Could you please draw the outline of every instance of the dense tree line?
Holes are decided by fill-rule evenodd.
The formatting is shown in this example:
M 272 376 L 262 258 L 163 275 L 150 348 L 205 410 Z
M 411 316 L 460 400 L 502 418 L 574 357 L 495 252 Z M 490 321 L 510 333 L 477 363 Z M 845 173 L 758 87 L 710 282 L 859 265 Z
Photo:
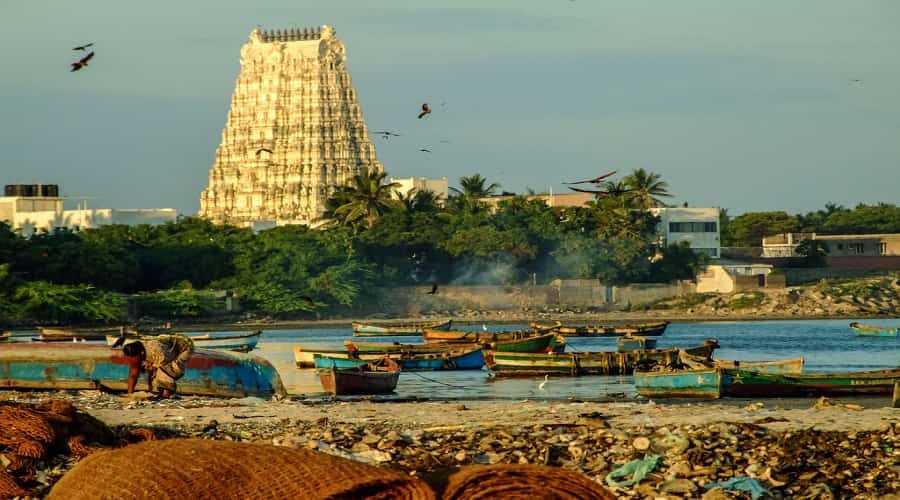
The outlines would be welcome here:
M 374 287 L 397 285 L 542 283 L 558 278 L 598 278 L 608 283 L 661 282 L 692 277 L 704 261 L 685 247 L 657 248 L 656 219 L 648 210 L 670 195 L 658 175 L 640 169 L 618 181 L 600 186 L 609 194 L 599 195 L 586 207 L 550 208 L 542 201 L 514 195 L 492 210 L 481 199 L 500 189 L 479 175 L 462 178 L 458 189 L 442 204 L 429 192 L 415 192 L 397 199 L 390 195 L 395 186 L 386 183 L 384 173 L 365 172 L 334 192 L 327 205 L 327 224 L 317 230 L 304 226 L 283 226 L 259 232 L 187 218 L 161 226 L 105 226 L 80 232 L 60 231 L 23 238 L 0 224 L 0 313 L 9 318 L 36 318 L 63 321 L 117 321 L 123 316 L 126 293 L 143 313 L 171 317 L 203 315 L 213 306 L 201 290 L 234 290 L 248 306 L 272 315 L 351 307 L 364 302 Z
M 812 232 L 820 234 L 861 234 L 900 233 L 900 207 L 893 204 L 881 203 L 873 205 L 860 204 L 852 209 L 829 203 L 823 209 L 802 214 L 791 215 L 783 211 L 751 212 L 732 218 L 723 210 L 720 219 L 722 246 L 757 247 L 761 246 L 763 237 L 790 232 Z

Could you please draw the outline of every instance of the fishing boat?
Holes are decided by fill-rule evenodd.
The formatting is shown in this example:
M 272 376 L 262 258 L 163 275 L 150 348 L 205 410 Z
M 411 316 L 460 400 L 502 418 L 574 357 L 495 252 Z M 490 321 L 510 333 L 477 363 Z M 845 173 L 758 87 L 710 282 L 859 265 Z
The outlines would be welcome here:
M 738 367 L 745 370 L 758 372 L 778 374 L 798 374 L 802 372 L 804 360 L 801 356 L 783 360 L 748 362 L 742 362 L 731 360 L 714 360 L 712 366 L 693 369 L 666 371 L 634 371 L 634 381 L 638 394 L 645 397 L 666 398 L 708 398 L 715 399 L 724 395 L 723 387 L 724 373 Z
M 386 354 L 419 353 L 431 353 L 444 352 L 450 349 L 456 349 L 467 346 L 475 346 L 475 343 L 451 345 L 429 344 L 405 344 L 397 342 L 393 343 L 364 342 L 349 340 L 345 340 L 344 344 L 347 349 L 351 349 L 355 348 L 359 353 Z
M 505 341 L 519 340 L 555 332 L 549 332 L 542 334 L 538 334 L 530 330 L 489 332 L 469 331 L 441 331 L 429 329 L 423 333 L 423 338 L 425 342 L 430 344 L 451 343 L 483 343 Z
M 12 332 L 10 331 L 2 331 L 4 332 L 0 332 L 0 342 L 4 342 L 9 340 L 12 336 Z
M 851 322 L 849 326 L 854 330 L 857 336 L 874 337 L 898 337 L 900 334 L 900 328 L 896 327 L 889 327 L 869 325 L 863 325 L 856 322 Z
M 633 335 L 626 335 L 617 338 L 616 344 L 617 348 L 617 352 L 627 352 L 637 350 L 656 349 L 657 340 L 653 338 L 650 338 Z
M 101 389 L 117 392 L 126 390 L 131 361 L 121 351 L 97 344 L 71 343 L 56 343 L 42 344 L 20 342 L 9 344 L 0 349 L 0 388 L 19 389 L 75 390 Z M 189 357 L 184 375 L 177 382 L 177 394 L 228 397 L 259 397 L 284 396 L 286 392 L 278 373 L 268 361 L 252 355 L 212 350 L 196 349 Z M 146 377 L 139 377 L 137 390 L 147 390 Z
M 515 340 L 502 340 L 498 341 L 482 340 L 460 343 L 402 344 L 382 344 L 345 341 L 345 345 L 349 346 L 354 345 L 361 352 L 401 353 L 405 352 L 414 353 L 445 352 L 449 349 L 458 349 L 464 346 L 483 348 L 489 350 L 504 352 L 524 352 L 529 353 L 552 352 L 562 352 L 565 348 L 565 339 L 554 333 L 542 335 L 536 335 L 532 334 Z
M 393 392 L 398 382 L 401 369 L 397 362 L 387 357 L 382 359 L 359 366 L 348 368 L 338 368 L 333 365 L 327 368 L 318 370 L 321 384 L 326 391 L 336 395 L 349 395 L 382 394 Z
M 120 328 L 111 328 L 99 330 L 82 330 L 60 329 L 38 327 L 39 337 L 33 338 L 34 341 L 49 342 L 61 342 L 86 341 L 103 340 L 107 334 L 119 334 Z
M 496 376 L 585 375 L 624 375 L 631 374 L 637 366 L 647 364 L 670 364 L 678 359 L 680 350 L 676 348 L 664 349 L 640 350 L 626 352 L 609 352 L 605 351 L 593 352 L 533 353 L 504 352 L 490 351 L 485 353 L 485 364 Z M 714 339 L 710 339 L 700 346 L 684 350 L 691 355 L 709 359 L 719 344 Z
M 415 336 L 422 335 L 425 330 L 449 330 L 452 325 L 452 320 L 446 320 L 437 322 L 420 322 L 380 325 L 358 322 L 352 322 L 352 328 L 355 336 L 364 337 L 387 336 Z
M 893 391 L 894 383 L 900 379 L 900 368 L 884 370 L 838 373 L 819 373 L 777 374 L 767 373 L 741 367 L 734 369 L 724 369 L 722 373 L 722 387 L 724 395 L 735 397 L 787 397 L 861 395 L 887 395 Z
M 476 369 L 481 369 L 484 364 L 484 359 L 480 348 L 473 349 L 449 351 L 441 353 L 408 355 L 410 354 L 387 356 L 399 363 L 403 371 L 467 370 Z M 344 357 L 337 357 L 314 353 L 314 363 L 316 368 L 327 368 L 332 365 L 338 368 L 352 367 L 367 364 L 367 360 Z
M 258 343 L 262 333 L 261 329 L 255 331 L 242 333 L 234 335 L 212 335 L 208 334 L 198 335 L 185 335 L 193 341 L 196 347 L 206 349 L 214 349 L 229 350 L 243 352 L 248 352 L 254 349 Z M 141 335 L 130 335 L 126 334 L 125 344 L 138 340 L 154 340 L 157 336 Z M 117 335 L 108 335 L 105 338 L 108 346 L 112 346 L 121 338 Z
M 669 323 L 668 321 L 621 325 L 585 325 L 581 326 L 561 325 L 555 328 L 555 331 L 564 336 L 579 337 L 610 337 L 630 335 L 635 336 L 659 336 L 663 335 Z

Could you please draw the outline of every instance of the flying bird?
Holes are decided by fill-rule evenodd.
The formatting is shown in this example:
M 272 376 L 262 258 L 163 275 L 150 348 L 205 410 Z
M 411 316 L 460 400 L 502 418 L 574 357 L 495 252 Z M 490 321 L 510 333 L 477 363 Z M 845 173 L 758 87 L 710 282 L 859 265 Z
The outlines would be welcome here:
M 426 294 L 436 294 L 436 293 L 438 289 L 438 285 L 435 283 L 433 283 L 430 291 L 426 292 Z
M 402 135 L 400 134 L 394 133 L 390 131 L 376 131 L 375 134 L 377 134 L 381 135 L 384 139 L 388 139 L 393 136 L 394 137 L 398 137 Z
M 419 149 L 420 152 L 424 152 L 431 153 L 432 151 L 428 149 L 426 149 L 422 148 L 424 149 Z
M 94 52 L 91 51 L 77 62 L 71 64 L 72 68 L 70 71 L 71 72 L 77 71 L 84 67 L 88 66 L 88 61 L 94 56 Z
M 259 157 L 261 152 L 266 152 L 270 154 L 273 154 L 273 151 L 271 149 L 265 148 L 261 148 L 256 151 L 256 156 Z
M 614 171 L 607 173 L 592 179 L 573 182 L 568 182 L 563 184 L 583 184 L 588 183 L 599 184 L 605 179 L 617 173 L 617 171 Z
M 422 105 L 422 111 L 419 113 L 418 118 L 421 119 L 426 115 L 432 112 L 427 102 Z
M 71 50 L 80 50 L 84 51 L 89 47 L 93 46 L 93 43 L 87 43 L 87 44 L 80 46 L 75 47 Z

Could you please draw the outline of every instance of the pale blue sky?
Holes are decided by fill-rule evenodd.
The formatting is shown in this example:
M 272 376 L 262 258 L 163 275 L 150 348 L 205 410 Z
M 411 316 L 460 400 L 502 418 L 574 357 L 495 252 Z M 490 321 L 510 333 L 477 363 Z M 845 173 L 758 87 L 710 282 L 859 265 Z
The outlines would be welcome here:
M 0 183 L 59 183 L 64 195 L 97 197 L 89 205 L 126 208 L 174 207 L 184 214 L 196 213 L 220 137 L 239 67 L 239 48 L 256 25 L 275 29 L 332 24 L 348 49 L 348 66 L 370 130 L 389 129 L 405 134 L 388 142 L 373 136 L 378 155 L 391 176 L 447 176 L 451 181 L 478 172 L 510 191 L 564 189 L 560 182 L 618 169 L 622 174 L 640 166 L 662 174 L 680 204 L 728 207 L 731 213 L 773 209 L 805 211 L 833 203 L 900 202 L 900 28 L 900 2 L 827 0 L 755 1 L 532 0 L 428 2 L 376 1 L 196 0 L 137 2 L 114 0 L 0 0 L 0 43 L 6 49 L 0 71 Z M 71 47 L 92 40 L 97 55 L 86 70 L 70 74 L 67 65 L 78 57 Z M 421 102 L 430 101 L 435 113 L 421 121 L 414 117 Z

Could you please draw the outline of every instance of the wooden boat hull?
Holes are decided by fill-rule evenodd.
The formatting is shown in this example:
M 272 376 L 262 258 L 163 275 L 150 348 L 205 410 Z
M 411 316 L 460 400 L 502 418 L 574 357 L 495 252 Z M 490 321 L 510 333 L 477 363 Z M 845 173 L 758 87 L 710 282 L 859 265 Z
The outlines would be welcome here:
M 560 352 L 565 349 L 565 340 L 554 333 L 550 333 L 517 340 L 501 341 L 492 342 L 485 344 L 487 348 L 493 351 L 511 353 L 515 352 L 522 353 L 537 353 Z
M 319 377 L 324 390 L 335 395 L 361 395 L 384 394 L 393 392 L 399 380 L 400 368 L 395 362 L 390 361 L 389 369 L 384 371 L 370 371 L 374 365 L 370 363 L 364 366 L 342 369 L 332 367 L 318 371 Z
M 415 336 L 422 335 L 426 329 L 435 330 L 449 330 L 452 325 L 452 320 L 438 322 L 421 322 L 393 325 L 380 325 L 358 322 L 352 322 L 352 328 L 355 336 L 364 337 L 391 336 Z
M 725 395 L 736 397 L 803 397 L 859 395 L 886 395 L 892 392 L 895 381 L 900 380 L 900 369 L 860 372 L 832 373 L 782 374 L 772 374 L 743 369 L 723 369 L 723 390 Z
M 660 336 L 664 334 L 669 322 L 656 322 L 650 323 L 616 326 L 608 325 L 596 325 L 574 326 L 562 325 L 555 327 L 555 331 L 564 336 L 579 337 L 612 337 L 629 335 L 646 337 L 649 336 Z
M 638 393 L 642 396 L 652 398 L 702 398 L 715 399 L 724 395 L 723 384 L 724 372 L 734 366 L 741 366 L 748 370 L 769 373 L 801 373 L 803 365 L 803 357 L 782 360 L 758 362 L 742 362 L 714 360 L 716 366 L 704 369 L 650 372 L 635 371 L 634 376 L 634 382 Z
M 608 352 L 552 353 L 547 354 L 531 353 L 508 353 L 492 351 L 485 354 L 485 361 L 489 369 L 499 376 L 584 375 L 627 375 L 633 373 L 635 366 L 644 362 L 671 363 L 678 359 L 679 348 L 633 351 L 624 353 Z M 684 350 L 694 356 L 709 357 L 718 346 L 716 342 L 708 341 L 702 346 L 686 349 Z
M 466 347 L 475 347 L 477 344 L 458 344 L 450 345 L 416 344 L 385 343 L 367 342 L 360 342 L 347 340 L 343 342 L 346 347 L 355 346 L 359 353 L 384 354 L 405 354 L 403 353 L 417 354 L 436 353 L 445 352 L 452 349 L 458 349 Z
M 114 391 L 126 391 L 129 369 L 129 361 L 121 352 L 102 345 L 62 343 L 41 344 L 25 343 L 12 343 L 0 350 L 0 388 L 21 389 L 94 389 L 101 387 Z M 220 351 L 197 349 L 188 360 L 184 376 L 177 381 L 178 394 L 229 397 L 241 397 L 254 396 L 267 398 L 275 395 L 282 396 L 286 393 L 278 372 L 268 361 L 254 356 Z M 146 377 L 139 378 L 137 390 L 147 390 Z
M 391 356 L 401 367 L 403 371 L 432 371 L 455 370 L 468 370 L 481 369 L 484 364 L 483 351 L 479 348 L 467 351 L 459 351 L 431 354 L 403 355 L 396 357 Z M 315 368 L 324 369 L 334 366 L 338 368 L 347 368 L 367 364 L 367 360 L 344 357 L 334 357 L 315 353 L 314 358 Z
M 854 322 L 850 324 L 851 330 L 852 328 L 857 336 L 870 337 L 898 337 L 900 334 L 900 328 L 894 327 L 884 327 L 869 325 L 862 325 Z
M 537 336 L 535 332 L 530 330 L 493 332 L 463 331 L 443 331 L 428 329 L 423 334 L 424 341 L 429 344 L 452 343 L 486 343 L 519 340 Z
M 258 330 L 252 333 L 236 335 L 185 335 L 192 339 L 196 348 L 224 350 L 230 350 L 244 352 L 248 352 L 254 349 L 257 345 L 261 336 L 262 332 Z M 153 340 L 156 336 L 127 336 L 125 344 L 136 340 Z M 108 345 L 112 346 L 117 341 L 119 337 L 114 335 L 109 335 L 104 338 Z
M 4 331 L 6 332 L 0 332 L 0 342 L 4 342 L 9 340 L 12 336 L 12 332 L 8 331 Z
M 657 340 L 653 338 L 630 336 L 623 336 L 618 338 L 616 344 L 617 352 L 627 352 L 637 350 L 655 349 L 657 344 Z

